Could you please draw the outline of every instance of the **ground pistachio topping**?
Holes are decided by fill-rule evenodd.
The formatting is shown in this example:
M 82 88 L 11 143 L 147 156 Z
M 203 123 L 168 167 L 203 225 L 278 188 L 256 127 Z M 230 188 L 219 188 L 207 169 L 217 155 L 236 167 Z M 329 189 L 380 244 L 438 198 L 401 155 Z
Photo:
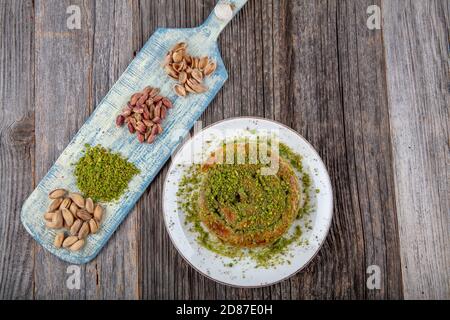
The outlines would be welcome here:
M 75 165 L 74 175 L 77 181 L 77 186 L 84 195 L 91 198 L 95 201 L 106 201 L 106 202 L 118 200 L 123 194 L 127 188 L 129 183 L 134 176 L 140 173 L 140 170 L 133 164 L 129 162 L 120 154 L 111 152 L 107 149 L 99 145 L 93 147 L 89 145 L 85 145 L 86 149 L 83 155 Z
M 245 247 L 231 244 L 213 232 L 205 225 L 201 207 L 202 202 L 200 197 L 204 196 L 203 203 L 215 216 L 225 203 L 230 207 L 235 215 L 232 220 L 233 224 L 228 221 L 223 222 L 228 227 L 241 227 L 236 232 L 250 231 L 267 226 L 271 230 L 276 227 L 277 215 L 287 209 L 286 204 L 289 193 L 289 185 L 284 181 L 274 181 L 278 176 L 264 177 L 257 174 L 258 165 L 249 165 L 225 164 L 210 172 L 206 172 L 201 164 L 195 164 L 185 168 L 184 174 L 180 180 L 178 192 L 178 208 L 185 216 L 185 222 L 193 233 L 197 234 L 197 242 L 207 249 L 221 256 L 232 258 L 233 262 L 228 261 L 223 265 L 230 267 L 243 258 L 249 258 L 255 262 L 257 267 L 269 268 L 285 263 L 290 263 L 288 252 L 289 247 L 294 244 L 301 245 L 307 243 L 301 239 L 302 229 L 298 224 L 269 243 L 259 246 L 249 246 Z M 296 208 L 295 218 L 300 219 L 306 218 L 311 210 L 310 194 L 311 190 L 311 180 L 308 174 L 303 170 L 302 157 L 294 152 L 287 146 L 280 143 L 280 158 L 290 165 L 298 174 L 301 187 L 302 199 Z M 253 197 L 252 204 L 259 210 L 253 218 L 249 213 L 247 197 Z M 251 182 L 252 176 L 256 181 Z
M 298 215 L 298 219 L 302 219 L 302 218 L 307 216 L 312 210 L 311 205 L 311 193 L 312 181 L 310 175 L 307 173 L 305 171 L 302 164 L 302 157 L 286 145 L 280 142 L 279 148 L 280 156 L 285 159 L 288 160 L 295 170 L 301 174 L 302 185 L 303 201 L 303 205 L 299 208 Z M 314 192 L 318 193 L 317 190 Z

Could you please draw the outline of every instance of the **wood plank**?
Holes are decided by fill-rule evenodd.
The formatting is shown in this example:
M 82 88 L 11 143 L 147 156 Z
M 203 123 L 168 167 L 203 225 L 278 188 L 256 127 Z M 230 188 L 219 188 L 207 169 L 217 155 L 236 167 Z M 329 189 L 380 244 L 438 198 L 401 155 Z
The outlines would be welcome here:
M 384 54 L 381 30 L 368 30 L 366 23 L 368 16 L 365 9 L 374 4 L 380 6 L 380 1 L 360 1 L 356 3 L 352 1 L 340 2 L 338 27 L 339 35 L 338 42 L 341 95 L 344 114 L 344 131 L 346 154 L 352 199 L 351 207 L 356 214 L 354 218 L 361 219 L 363 237 L 357 241 L 364 246 L 364 254 L 360 258 L 364 262 L 363 283 L 359 283 L 364 289 L 364 297 L 370 299 L 402 299 L 401 267 L 399 257 L 399 244 L 395 204 L 392 161 L 389 128 L 389 112 L 387 102 Z M 378 266 L 381 271 L 381 290 L 369 290 L 366 285 L 367 268 L 372 265 Z M 346 232 L 352 232 L 350 227 Z
M 291 84 L 286 88 L 285 103 L 292 106 L 281 113 L 286 122 L 301 133 L 315 146 L 329 170 L 335 194 L 335 208 L 332 228 L 324 247 L 307 270 L 298 276 L 298 290 L 292 297 L 305 298 L 356 298 L 360 299 L 402 298 L 398 242 L 393 191 L 387 104 L 385 86 L 382 36 L 381 32 L 368 30 L 366 26 L 366 8 L 374 2 L 367 1 L 304 1 L 303 5 L 287 10 L 293 14 L 288 20 L 289 43 L 287 52 L 293 55 L 283 61 L 293 61 L 294 70 L 288 70 L 292 75 L 282 82 Z M 381 268 L 381 290 L 368 290 L 366 286 L 366 268 L 372 264 Z
M 450 23 L 450 2 L 437 0 L 433 1 L 415 1 L 383 1 L 384 29 L 391 128 L 395 175 L 395 188 L 400 236 L 402 268 L 405 299 L 450 299 L 450 245 L 449 222 L 449 169 L 448 165 L 449 111 L 450 104 L 448 47 Z
M 42 178 L 90 114 L 91 94 L 90 88 L 92 72 L 92 31 L 93 19 L 90 1 L 35 1 L 36 31 L 35 37 L 36 45 L 36 71 L 35 75 L 36 97 L 36 159 L 35 163 L 36 171 L 36 182 Z M 81 290 L 68 289 L 66 285 L 68 263 L 61 261 L 36 243 L 35 274 L 36 281 L 35 290 L 35 298 L 40 299 L 82 299 L 86 297 L 85 284 L 96 280 L 95 275 L 86 272 L 86 266 L 81 266 Z M 69 5 L 78 5 L 81 10 L 81 30 L 68 30 L 67 25 L 67 17 L 66 10 Z
M 0 233 L 2 237 L 0 244 L 0 299 L 32 299 L 34 282 L 33 275 L 33 242 L 21 224 L 20 219 L 20 213 L 21 205 L 33 188 L 34 181 L 33 176 L 34 146 L 34 41 L 34 10 L 32 0 L 28 1 L 10 1 L 3 3 L 0 7 L 0 155 L 0 201 L 1 205 L 0 216 Z
M 134 57 L 135 46 L 133 37 L 135 25 L 132 23 L 136 2 L 101 0 L 94 3 L 91 9 L 93 17 L 92 36 L 93 46 L 91 54 L 92 64 L 90 101 L 88 107 L 93 108 L 98 105 Z M 86 282 L 87 297 L 101 299 L 139 299 L 138 274 L 138 250 L 137 245 L 138 225 L 138 206 L 125 220 L 96 259 L 88 264 L 86 272 L 95 274 L 97 281 Z

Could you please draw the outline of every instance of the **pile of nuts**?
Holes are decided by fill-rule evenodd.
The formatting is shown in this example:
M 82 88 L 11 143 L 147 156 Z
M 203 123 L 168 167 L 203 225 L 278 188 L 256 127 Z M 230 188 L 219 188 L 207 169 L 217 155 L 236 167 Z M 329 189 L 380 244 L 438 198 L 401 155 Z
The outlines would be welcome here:
M 169 51 L 164 60 L 163 65 L 167 74 L 172 78 L 179 82 L 179 84 L 175 85 L 174 90 L 177 95 L 184 97 L 189 93 L 204 93 L 209 89 L 202 83 L 205 77 L 209 76 L 217 69 L 217 64 L 208 57 L 193 57 L 186 53 L 187 44 L 183 42 L 177 44 Z
M 73 251 L 77 251 L 84 247 L 86 239 L 89 234 L 94 234 L 98 232 L 104 211 L 101 205 L 97 204 L 90 198 L 85 199 L 78 193 L 69 193 L 64 189 L 55 189 L 49 193 L 49 198 L 53 200 L 44 216 L 47 228 L 56 229 L 67 229 L 70 235 L 66 237 L 66 233 L 63 231 L 57 233 L 54 241 L 54 245 L 57 249 L 62 247 Z
M 133 94 L 130 100 L 116 119 L 116 126 L 121 127 L 126 124 L 130 133 L 136 134 L 140 143 L 153 143 L 158 135 L 164 131 L 161 125 L 162 120 L 166 117 L 167 110 L 173 107 L 171 100 L 159 95 L 159 89 L 150 87 L 146 87 L 143 91 Z

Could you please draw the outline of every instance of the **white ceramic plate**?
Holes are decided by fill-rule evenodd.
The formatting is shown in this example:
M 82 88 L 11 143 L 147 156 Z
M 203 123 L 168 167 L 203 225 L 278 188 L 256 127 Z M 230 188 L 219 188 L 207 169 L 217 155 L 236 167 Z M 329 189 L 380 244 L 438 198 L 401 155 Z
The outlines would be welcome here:
M 314 148 L 301 136 L 290 128 L 276 122 L 260 118 L 248 117 L 243 117 L 224 120 L 206 128 L 184 144 L 173 158 L 164 186 L 163 203 L 164 218 L 167 230 L 174 245 L 186 261 L 198 271 L 209 278 L 224 284 L 239 287 L 258 287 L 274 284 L 291 276 L 305 267 L 316 255 L 325 239 L 331 223 L 333 211 L 333 200 L 331 183 L 326 168 Z M 187 167 L 194 163 L 201 163 L 208 154 L 218 148 L 223 140 L 242 136 L 255 137 L 261 132 L 276 132 L 279 141 L 287 145 L 295 152 L 302 155 L 304 168 L 312 178 L 313 209 L 309 217 L 309 224 L 311 228 L 303 228 L 302 241 L 308 243 L 303 245 L 291 244 L 288 250 L 290 264 L 286 263 L 269 268 L 255 268 L 256 264 L 250 259 L 245 259 L 237 262 L 231 259 L 216 254 L 199 245 L 196 240 L 197 234 L 189 230 L 189 224 L 185 224 L 185 214 L 177 206 L 177 194 L 179 182 Z M 293 224 L 304 226 L 305 221 L 300 221 Z M 233 261 L 233 267 L 226 266 Z

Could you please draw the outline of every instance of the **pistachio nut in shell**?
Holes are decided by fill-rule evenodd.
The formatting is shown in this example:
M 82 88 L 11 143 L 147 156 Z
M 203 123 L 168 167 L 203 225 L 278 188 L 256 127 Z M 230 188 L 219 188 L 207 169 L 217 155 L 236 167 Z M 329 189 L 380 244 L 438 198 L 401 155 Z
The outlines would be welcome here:
M 101 222 L 101 221 L 103 217 L 103 212 L 104 210 L 102 206 L 98 204 L 97 204 L 94 211 L 94 218 L 97 222 Z
M 68 237 L 63 241 L 62 245 L 64 248 L 68 248 L 69 247 L 79 240 L 78 237 L 74 236 L 70 236 Z
M 52 222 L 54 227 L 53 228 L 59 229 L 57 228 L 62 228 L 64 223 L 63 217 L 61 211 L 57 210 L 53 216 Z
M 73 225 L 74 221 L 74 217 L 72 213 L 71 213 L 69 209 L 63 208 L 62 211 L 63 218 L 66 226 L 70 228 Z
M 64 208 L 68 209 L 70 206 L 72 202 L 73 201 L 69 198 L 65 198 L 62 202 L 59 208 L 61 211 Z
M 85 244 L 85 240 L 83 239 L 81 239 L 79 240 L 73 244 L 70 248 L 71 251 L 78 251 L 82 248 L 83 248 Z
M 76 219 L 70 229 L 70 234 L 73 236 L 77 235 L 83 223 L 84 222 L 80 219 Z
M 53 212 L 53 211 L 57 210 L 63 201 L 63 199 L 62 198 L 58 198 L 54 200 L 53 200 L 50 205 L 48 209 L 49 212 Z
M 44 215 L 44 219 L 48 221 L 52 221 L 53 220 L 54 212 L 46 212 Z
M 83 239 L 87 237 L 88 236 L 90 232 L 90 228 L 88 223 L 86 220 L 82 225 L 78 233 L 78 237 L 79 239 Z
M 68 192 L 64 189 L 60 188 L 54 190 L 49 193 L 49 198 L 52 199 L 56 199 L 64 197 L 67 193 Z
M 84 208 L 85 204 L 85 200 L 81 194 L 77 193 L 71 193 L 70 192 L 69 197 L 79 208 Z
M 54 242 L 54 246 L 57 248 L 61 248 L 62 244 L 64 240 L 65 235 L 64 232 L 58 232 L 55 237 Z
M 76 213 L 79 209 L 77 205 L 73 202 L 72 203 L 69 208 L 70 212 L 72 213 L 74 217 L 76 217 Z
M 87 198 L 85 202 L 85 207 L 88 212 L 92 214 L 93 214 L 94 210 L 94 203 L 92 199 L 91 198 Z
M 99 228 L 98 224 L 95 219 L 90 219 L 92 220 L 89 220 L 90 233 L 94 234 L 97 233 L 97 232 Z
M 82 220 L 85 221 L 91 220 L 92 216 L 86 209 L 81 209 L 77 211 L 77 217 Z

